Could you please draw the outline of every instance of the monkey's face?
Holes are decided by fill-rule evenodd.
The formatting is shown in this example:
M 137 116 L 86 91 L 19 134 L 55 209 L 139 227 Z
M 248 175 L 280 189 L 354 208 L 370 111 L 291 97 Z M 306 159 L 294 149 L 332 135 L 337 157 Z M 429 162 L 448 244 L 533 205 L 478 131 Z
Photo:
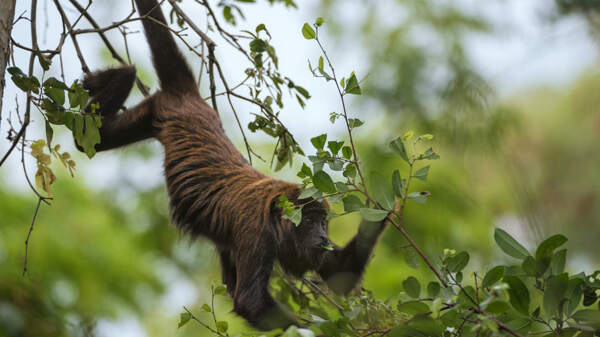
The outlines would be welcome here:
M 303 207 L 302 214 L 302 220 L 299 226 L 295 228 L 296 243 L 300 252 L 304 259 L 310 263 L 318 266 L 321 262 L 321 258 L 325 249 L 331 249 L 332 245 L 328 235 L 328 226 L 326 206 L 316 200 Z

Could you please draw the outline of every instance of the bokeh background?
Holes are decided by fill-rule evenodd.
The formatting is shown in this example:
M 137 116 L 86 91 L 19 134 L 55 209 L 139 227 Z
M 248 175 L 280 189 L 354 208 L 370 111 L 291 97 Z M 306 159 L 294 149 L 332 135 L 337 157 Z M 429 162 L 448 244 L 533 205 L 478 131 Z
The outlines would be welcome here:
M 343 129 L 328 122 L 329 113 L 340 109 L 334 86 L 311 76 L 306 59 L 317 60 L 318 49 L 299 34 L 302 24 L 322 15 L 327 23 L 321 35 L 339 73 L 355 72 L 363 81 L 363 95 L 351 99 L 350 114 L 367 122 L 357 132 L 359 151 L 367 171 L 375 169 L 386 174 L 406 167 L 385 148 L 388 141 L 410 129 L 435 135 L 433 145 L 442 158 L 433 163 L 428 182 L 415 187 L 433 192 L 428 204 L 410 204 L 405 222 L 408 230 L 431 258 L 439 255 L 444 247 L 470 251 L 473 261 L 470 268 L 485 269 L 491 262 L 506 258 L 493 246 L 492 231 L 497 226 L 518 237 L 529 249 L 551 234 L 561 233 L 569 236 L 569 266 L 590 271 L 600 268 L 600 67 L 598 56 L 600 8 L 595 1 L 445 0 L 400 1 L 318 0 L 297 1 L 298 10 L 260 0 L 253 4 L 241 4 L 247 19 L 231 29 L 253 29 L 258 23 L 266 23 L 279 56 L 281 71 L 308 89 L 312 96 L 303 110 L 290 98 L 281 118 L 307 151 L 310 137 L 327 132 L 333 137 L 344 137 Z M 41 207 L 29 247 L 29 273 L 23 277 L 24 242 L 37 200 L 27 187 L 17 155 L 0 169 L 0 336 L 201 336 L 209 333 L 194 323 L 177 330 L 178 316 L 185 306 L 195 310 L 210 299 L 210 286 L 220 282 L 217 254 L 209 241 L 183 239 L 169 222 L 166 193 L 162 176 L 162 150 L 155 142 L 148 142 L 117 151 L 98 154 L 92 161 L 74 152 L 71 136 L 64 132 L 54 137 L 75 156 L 78 165 L 74 179 L 57 164 L 52 207 Z M 410 274 L 426 280 L 432 277 L 424 267 L 412 268 L 402 238 L 392 229 L 387 230 L 365 275 L 364 286 L 382 300 L 401 291 L 401 282 Z M 142 33 L 129 35 L 131 58 L 145 82 L 157 86 Z M 54 8 L 41 1 L 38 11 L 41 47 L 54 45 L 61 30 Z M 124 17 L 131 11 L 129 1 L 96 1 L 89 10 L 103 26 Z M 93 69 L 115 63 L 96 37 L 87 34 L 80 43 Z M 223 43 L 216 50 L 231 83 L 243 77 L 244 61 Z M 6 134 L 9 111 L 14 122 L 23 98 L 8 79 L 0 134 Z M 331 226 L 333 240 L 342 245 L 354 234 L 359 217 L 351 215 L 336 219 Z M 218 297 L 217 314 L 233 322 L 230 332 L 247 331 L 244 321 L 231 315 L 232 301 Z M 71 48 L 64 57 L 67 80 L 81 78 L 80 68 Z M 222 107 L 222 120 L 234 143 L 243 145 L 232 115 Z M 296 158 L 295 167 L 273 172 L 265 163 L 256 165 L 266 173 L 293 180 L 303 158 Z M 250 142 L 267 157 L 272 148 L 269 137 L 250 133 Z M 201 26 L 207 23 L 200 5 L 184 0 L 182 6 Z M 22 20 L 13 29 L 13 38 L 29 46 L 29 24 Z M 238 109 L 244 125 L 252 119 L 253 108 L 240 104 Z M 113 30 L 108 36 L 124 55 L 122 36 Z M 35 125 L 30 139 L 43 138 L 43 125 Z M 23 68 L 28 58 L 15 49 L 15 62 Z M 29 1 L 17 1 L 17 15 L 29 9 Z M 133 104 L 142 97 L 136 90 L 127 103 Z M 9 142 L 0 140 L 0 154 L 5 152 Z M 141 31 L 141 26 L 132 22 L 130 32 Z M 34 161 L 26 159 L 29 172 L 34 172 Z

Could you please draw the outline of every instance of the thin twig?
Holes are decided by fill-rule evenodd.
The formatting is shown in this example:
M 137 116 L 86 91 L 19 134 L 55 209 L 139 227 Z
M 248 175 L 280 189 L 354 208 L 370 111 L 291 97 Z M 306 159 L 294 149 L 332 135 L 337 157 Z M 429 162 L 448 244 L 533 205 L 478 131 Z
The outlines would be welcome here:
M 177 4 L 175 0 L 168 0 L 169 2 L 177 13 L 200 37 L 207 45 L 210 49 L 210 46 L 216 46 L 216 43 L 207 35 L 199 28 L 193 23 L 193 22 Z
M 35 210 L 32 221 L 30 225 L 28 233 L 25 242 L 25 249 L 24 262 L 22 276 L 26 276 L 25 275 L 28 269 L 28 252 L 29 240 L 33 230 L 36 219 L 41 203 L 42 202 L 44 198 L 42 197 L 38 197 L 38 201 Z
M 465 290 L 461 283 L 457 282 L 453 275 L 448 271 L 448 274 L 454 284 L 459 287 L 460 291 L 474 304 L 470 308 L 475 312 L 482 315 L 491 320 L 497 325 L 499 329 L 504 330 L 516 337 L 524 337 L 523 335 L 498 320 L 493 316 L 484 311 L 479 305 L 477 301 Z
M 76 0 L 69 0 L 72 5 L 76 7 L 79 12 L 83 15 L 94 28 L 98 30 L 97 32 L 114 59 L 118 61 L 122 64 L 127 64 L 116 51 L 101 29 L 95 20 L 89 14 L 86 9 L 81 6 Z M 148 88 L 136 75 L 136 85 L 140 91 L 144 96 L 149 96 Z M 55 2 L 58 0 L 54 0 Z
M 226 337 L 218 331 L 212 328 L 203 322 L 198 319 L 189 309 L 184 306 L 184 310 L 189 314 L 190 314 L 191 318 L 192 319 L 202 326 L 210 331 L 216 335 Z
M 72 26 L 69 21 L 63 9 L 58 0 L 53 0 L 57 9 L 62 17 L 63 24 L 67 26 L 69 33 L 76 51 L 77 57 L 79 58 L 83 72 L 89 75 L 90 70 L 86 63 L 82 53 L 76 37 L 73 33 Z

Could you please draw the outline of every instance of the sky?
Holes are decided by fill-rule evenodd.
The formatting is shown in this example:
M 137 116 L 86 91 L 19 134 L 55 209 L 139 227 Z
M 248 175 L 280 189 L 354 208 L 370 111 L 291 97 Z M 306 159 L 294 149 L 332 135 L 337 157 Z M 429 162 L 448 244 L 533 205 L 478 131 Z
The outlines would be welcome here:
M 558 86 L 567 84 L 598 62 L 597 44 L 590 37 L 582 20 L 575 17 L 567 18 L 555 23 L 548 22 L 549 2 L 542 0 L 461 0 L 456 2 L 465 8 L 489 18 L 496 28 L 497 33 L 490 35 L 474 35 L 467 38 L 467 51 L 476 68 L 490 81 L 500 97 L 509 97 L 534 86 Z M 287 9 L 282 6 L 269 6 L 266 1 L 244 7 L 247 21 L 240 24 L 239 28 L 253 30 L 258 23 L 265 23 L 273 38 L 271 43 L 277 48 L 281 72 L 296 80 L 309 90 L 313 96 L 303 111 L 291 99 L 281 117 L 302 145 L 306 148 L 311 136 L 331 129 L 328 113 L 340 109 L 334 87 L 322 81 L 314 80 L 308 70 L 307 59 L 316 60 L 319 54 L 316 45 L 302 38 L 300 31 L 303 22 L 313 22 L 317 15 L 318 0 L 301 0 L 297 10 Z M 91 162 L 80 155 L 77 160 L 79 168 L 75 179 L 96 189 L 107 189 L 127 182 L 132 188 L 121 188 L 116 197 L 126 200 L 128 193 L 162 184 L 162 158 L 156 156 L 150 159 L 133 158 L 123 161 L 119 153 L 100 153 Z M 365 53 L 349 38 L 337 42 L 325 31 L 322 36 L 325 43 L 330 46 L 330 54 L 338 69 L 345 73 L 355 70 L 358 75 L 366 73 L 368 65 L 364 62 Z M 45 0 L 38 10 L 39 41 L 42 48 L 53 48 L 60 31 L 57 14 Z M 17 96 L 22 114 L 24 100 L 8 77 L 3 99 L 3 118 L 0 128 L 0 154 L 8 149 L 8 143 L 4 138 L 8 125 L 6 120 L 11 110 L 14 118 Z M 142 325 L 132 317 L 125 317 L 118 321 L 99 321 L 98 336 L 111 336 L 117 330 L 121 336 L 145 336 Z M 112 0 L 110 6 L 92 6 L 89 12 L 102 19 L 100 25 L 106 25 L 125 17 L 130 12 L 130 2 Z M 243 60 L 229 49 L 221 40 L 217 39 L 217 54 L 231 83 L 240 77 Z M 26 193 L 27 189 L 20 166 L 19 157 L 14 155 L 0 172 L 1 183 Z M 95 36 L 80 37 L 81 48 L 93 70 L 105 64 L 104 52 Z M 134 62 L 150 70 L 149 51 L 141 34 L 131 35 L 129 46 Z M 63 60 L 67 82 L 81 77 L 81 69 L 68 40 Z M 346 0 L 337 14 L 341 16 L 340 20 L 355 20 L 363 14 L 360 0 Z M 200 6 L 191 1 L 184 1 L 182 6 L 200 27 L 204 27 L 206 22 Z M 224 126 L 232 139 L 239 139 L 239 132 L 235 127 L 232 116 L 225 107 L 226 101 L 220 102 Z M 25 45 L 29 45 L 29 24 L 22 19 L 11 32 L 14 39 Z M 179 285 L 167 293 L 166 303 L 180 303 L 182 289 L 190 289 L 189 285 Z M 28 56 L 21 51 L 15 49 L 15 60 L 21 69 L 27 69 Z M 244 105 L 237 105 L 244 126 L 251 120 L 251 108 Z M 118 32 L 114 31 L 107 35 L 118 50 L 122 51 L 123 40 Z M 41 126 L 37 122 L 27 137 L 31 139 L 44 138 Z M 66 134 L 61 134 L 57 141 L 73 152 L 72 139 Z M 16 13 L 28 15 L 28 2 L 18 1 Z M 69 16 L 73 19 L 76 15 L 75 9 L 65 4 Z M 27 164 L 29 175 L 34 173 L 34 163 L 29 159 Z M 382 20 L 396 20 L 395 13 L 386 13 Z M 266 139 L 258 135 L 249 134 L 250 142 Z M 141 25 L 132 22 L 130 31 L 141 31 Z M 381 0 L 381 13 L 385 13 L 388 2 Z M 138 93 L 127 102 L 131 104 L 141 99 Z M 42 120 L 38 112 L 33 110 L 33 120 Z M 351 109 L 350 114 L 361 114 Z M 192 69 L 198 69 L 198 65 L 192 64 Z

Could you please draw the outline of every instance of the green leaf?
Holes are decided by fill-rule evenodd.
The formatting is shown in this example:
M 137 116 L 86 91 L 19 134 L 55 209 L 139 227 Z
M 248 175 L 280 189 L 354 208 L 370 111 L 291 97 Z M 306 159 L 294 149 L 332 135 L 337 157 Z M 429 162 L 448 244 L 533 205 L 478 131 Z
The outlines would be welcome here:
M 290 212 L 283 215 L 283 218 L 292 221 L 296 226 L 300 225 L 302 218 L 302 206 L 294 208 L 291 212 Z
M 50 87 L 65 90 L 69 90 L 69 87 L 63 82 L 59 80 L 54 77 L 51 77 L 49 78 L 43 82 L 43 86 L 47 88 Z
M 13 75 L 11 78 L 14 84 L 18 87 L 23 91 L 25 92 L 30 91 L 35 93 L 39 93 L 39 89 L 40 85 L 39 81 L 36 77 L 32 77 L 22 76 L 20 74 L 16 75 Z
M 301 169 L 298 173 L 297 176 L 301 178 L 305 178 L 310 177 L 312 176 L 312 172 L 309 166 L 304 163 L 303 164 Z
M 225 285 L 219 285 L 215 287 L 214 290 L 213 289 L 215 295 L 222 295 L 226 293 L 226 289 L 227 290 Z
M 425 203 L 427 200 L 427 196 L 431 195 L 430 194 L 430 193 L 426 191 L 421 191 L 423 192 L 414 192 L 407 195 L 409 196 L 407 196 L 409 199 L 418 203 Z
M 342 199 L 345 213 L 346 212 L 350 212 L 359 210 L 359 209 L 364 207 L 363 203 L 361 201 L 357 196 L 353 195 L 347 195 Z
M 259 53 L 265 52 L 267 48 L 267 44 L 261 39 L 253 39 L 249 44 L 250 49 L 252 52 Z
M 598 298 L 598 294 L 597 294 L 595 289 L 591 287 L 586 285 L 583 290 L 583 305 L 586 306 L 590 306 L 594 304 L 597 300 Z
M 304 38 L 308 40 L 317 38 L 316 37 L 316 34 L 313 28 L 307 23 L 305 23 L 302 28 L 302 34 L 304 37 Z
M 344 143 L 344 141 L 329 141 L 327 144 L 328 147 L 332 154 L 332 155 L 336 156 L 342 147 Z
M 50 87 L 46 87 L 44 93 L 45 91 L 46 96 L 50 97 L 53 101 L 62 106 L 65 102 L 65 93 L 63 89 L 61 89 Z
M 391 187 L 387 181 L 382 175 L 377 173 L 373 173 L 370 177 L 370 185 L 373 196 L 383 209 L 390 211 L 394 208 L 395 199 L 394 194 Z
M 359 210 L 361 215 L 363 219 L 373 222 L 377 222 L 381 221 L 386 218 L 389 213 L 388 211 L 369 208 L 360 208 Z
M 555 249 L 561 246 L 569 240 L 563 235 L 555 235 L 543 241 L 538 247 L 536 251 L 536 259 L 540 259 L 548 257 L 551 257 Z
M 304 189 L 299 196 L 298 199 L 303 199 L 311 197 L 319 192 L 317 188 L 313 187 L 309 187 L 311 188 Z
M 395 195 L 402 199 L 404 197 L 403 195 L 404 191 L 403 190 L 403 186 L 400 174 L 398 170 L 395 170 L 392 175 L 392 184 L 393 190 Z
M 536 261 L 533 257 L 529 256 L 527 256 L 523 261 L 521 266 L 526 275 L 534 277 L 537 275 L 537 265 Z
M 430 297 L 437 297 L 440 292 L 441 288 L 440 284 L 437 282 L 433 281 L 429 283 L 427 287 L 427 292 Z
M 403 252 L 404 259 L 407 265 L 412 268 L 414 269 L 418 269 L 420 265 L 420 258 L 416 252 L 412 247 L 407 247 L 409 248 L 403 249 L 404 253 Z
M 350 129 L 352 129 L 357 128 L 363 125 L 364 123 L 362 120 L 354 118 L 350 118 L 349 120 L 348 118 L 348 122 Z
M 205 312 L 212 312 L 212 308 L 209 306 L 211 305 L 209 305 L 205 303 L 205 304 L 202 305 L 202 310 Z
M 320 26 L 324 23 L 324 18 L 320 17 L 318 17 L 315 22 L 315 25 L 319 27 Z
M 221 332 L 222 333 L 226 333 L 228 329 L 228 322 L 226 321 L 217 321 L 216 324 L 217 331 Z
M 342 182 L 335 182 L 335 184 L 337 191 L 342 192 L 347 192 L 349 189 L 348 185 L 346 183 Z
M 82 135 L 80 139 L 82 142 L 78 142 L 83 148 L 86 154 L 90 159 L 96 154 L 95 145 L 100 143 L 100 134 L 97 126 L 92 116 L 90 115 L 85 115 L 83 120 L 84 124 L 82 131 L 81 129 Z
M 257 25 L 255 29 L 255 31 L 258 35 L 260 32 L 261 31 L 265 31 L 266 34 L 270 36 L 270 35 L 266 27 L 262 22 L 261 24 Z
M 546 287 L 544 291 L 543 303 L 544 309 L 547 315 L 551 317 L 558 317 L 558 311 L 562 301 L 565 293 L 567 289 L 569 279 L 568 278 L 568 274 L 564 273 L 560 275 L 552 276 L 548 279 L 546 283 Z
M 414 134 L 414 131 L 412 130 L 407 131 L 402 137 L 402 140 L 405 141 L 409 140 Z
M 352 150 L 350 146 L 344 146 L 342 149 L 342 154 L 345 159 L 349 159 L 348 160 L 352 158 Z
M 485 276 L 482 282 L 482 287 L 487 288 L 491 286 L 497 282 L 501 280 L 504 275 L 504 266 L 496 266 L 488 271 Z
M 600 325 L 600 311 L 598 310 L 584 309 L 577 311 L 574 315 L 573 313 L 572 318 L 581 324 L 588 325 L 595 327 L 599 325 Z
M 321 55 L 318 61 L 318 69 L 323 70 L 324 68 L 324 60 L 322 56 Z
M 531 276 L 539 277 L 543 276 L 550 266 L 551 259 L 547 257 L 540 259 L 535 259 L 535 265 L 534 263 L 535 269 L 534 274 Z M 529 257 L 525 259 L 527 260 L 531 257 Z
M 551 271 L 553 275 L 558 275 L 563 273 L 565 268 L 566 260 L 566 255 L 567 249 L 563 249 L 555 253 L 552 258 L 550 263 Z
M 409 161 L 407 153 L 403 142 L 401 137 L 398 137 L 390 143 L 390 148 L 398 155 L 404 160 L 408 163 Z
M 356 178 L 357 171 L 356 166 L 352 163 L 348 163 L 350 164 L 347 164 L 343 172 L 343 176 L 348 178 L 353 179 L 355 176 Z
M 468 253 L 464 251 L 461 252 L 449 258 L 447 263 L 447 267 L 449 271 L 454 273 L 459 272 L 463 269 L 465 268 L 469 261 L 470 257 Z
M 428 165 L 418 170 L 414 173 L 414 177 L 423 181 L 426 181 L 427 179 L 428 174 L 430 166 L 431 165 Z
M 50 150 L 51 146 L 53 138 L 53 130 L 49 122 L 47 121 L 45 121 L 46 140 L 48 147 Z
M 230 6 L 224 6 L 223 11 L 223 15 L 226 21 L 234 25 L 236 24 L 235 21 L 235 19 L 232 13 L 231 8 Z
M 416 315 L 428 313 L 430 311 L 428 306 L 425 303 L 421 302 L 409 302 L 405 303 L 399 303 L 397 307 L 397 311 L 411 315 Z
M 309 99 L 311 97 L 309 92 L 304 88 L 298 85 L 296 85 L 295 84 L 294 89 L 298 92 L 304 97 L 307 99 Z
M 520 259 L 524 259 L 528 256 L 530 256 L 528 251 L 519 243 L 511 236 L 505 231 L 499 228 L 495 228 L 494 238 L 497 244 L 503 252 L 512 257 Z
M 68 93 L 69 102 L 70 108 L 74 108 L 78 106 L 82 109 L 85 107 L 89 99 L 89 95 L 87 91 L 84 90 L 80 83 L 76 79 L 72 84 Z
M 192 316 L 190 313 L 186 312 L 180 314 L 180 320 L 178 324 L 178 328 L 180 328 L 187 324 L 192 317 Z
M 311 137 L 311 142 L 316 149 L 319 150 L 323 150 L 324 147 L 326 142 L 327 136 L 327 134 L 323 134 L 316 137 L 312 138 Z
M 492 314 L 502 314 L 510 310 L 510 306 L 507 302 L 500 300 L 495 300 L 491 302 L 486 306 L 485 311 Z
M 419 159 L 424 159 L 435 160 L 440 158 L 440 156 L 436 153 L 434 152 L 432 148 L 428 148 L 423 154 L 419 156 Z
M 580 279 L 575 278 L 569 280 L 568 283 L 567 289 L 564 296 L 568 301 L 568 305 L 566 307 L 566 315 L 570 316 L 580 304 L 583 297 L 583 289 L 584 281 Z
M 16 67 L 10 67 L 6 69 L 7 72 L 13 76 L 26 76 L 22 71 L 20 68 Z
M 512 306 L 519 312 L 525 315 L 529 315 L 530 297 L 529 291 L 524 283 L 516 276 L 507 275 L 503 277 L 503 281 L 509 285 L 509 300 Z
M 410 276 L 402 283 L 403 288 L 407 294 L 408 295 L 413 298 L 419 298 L 421 290 L 421 286 L 418 280 L 414 277 Z
M 348 79 L 346 83 L 346 86 L 344 90 L 346 93 L 351 94 L 359 95 L 361 94 L 361 90 L 356 77 L 354 73 L 352 73 L 350 77 Z
M 333 181 L 329 175 L 325 172 L 324 171 L 320 171 L 315 173 L 312 179 L 313 183 L 317 189 L 319 189 L 321 192 L 330 194 L 336 192 L 336 189 Z

